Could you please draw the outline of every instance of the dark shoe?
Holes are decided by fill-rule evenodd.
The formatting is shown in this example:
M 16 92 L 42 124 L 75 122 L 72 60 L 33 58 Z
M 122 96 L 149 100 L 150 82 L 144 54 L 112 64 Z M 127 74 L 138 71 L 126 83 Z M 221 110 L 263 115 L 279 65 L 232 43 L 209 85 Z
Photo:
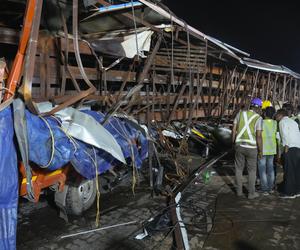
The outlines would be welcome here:
M 295 199 L 296 197 L 296 195 L 291 195 L 281 194 L 280 193 L 279 198 L 286 199 Z

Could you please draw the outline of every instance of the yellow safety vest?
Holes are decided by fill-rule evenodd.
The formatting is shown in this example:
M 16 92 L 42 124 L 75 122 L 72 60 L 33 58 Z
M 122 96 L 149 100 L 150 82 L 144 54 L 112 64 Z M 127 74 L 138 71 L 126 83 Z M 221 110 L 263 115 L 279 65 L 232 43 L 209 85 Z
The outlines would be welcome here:
M 263 155 L 275 155 L 277 151 L 276 139 L 277 127 L 277 123 L 275 120 L 269 119 L 264 119 L 263 122 L 262 140 L 263 142 Z
M 260 117 L 258 114 L 252 111 L 241 111 L 240 113 L 238 127 L 237 126 L 237 131 L 236 144 L 245 144 L 253 146 L 256 146 L 256 138 L 255 125 L 257 121 Z

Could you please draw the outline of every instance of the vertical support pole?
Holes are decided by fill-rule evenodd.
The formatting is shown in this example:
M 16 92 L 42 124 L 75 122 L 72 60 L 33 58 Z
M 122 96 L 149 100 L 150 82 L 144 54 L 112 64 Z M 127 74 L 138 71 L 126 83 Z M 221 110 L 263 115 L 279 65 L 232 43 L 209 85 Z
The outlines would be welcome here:
M 50 68 L 51 61 L 50 63 L 49 49 L 48 44 L 49 40 L 47 38 L 46 43 L 46 51 L 45 49 L 46 63 L 45 61 L 46 65 L 46 97 L 48 100 L 51 94 L 50 91 L 51 93 L 51 79 L 50 72 L 51 74 L 50 70 L 51 66 Z
M 262 79 L 262 86 L 261 84 L 262 88 L 261 86 L 260 98 L 264 99 L 265 91 L 265 76 L 264 73 L 261 79 Z
M 40 80 L 40 96 L 44 99 L 46 96 L 46 73 L 47 71 L 46 66 L 46 62 L 45 47 L 45 43 L 43 38 L 42 42 L 41 51 L 39 56 L 40 64 L 39 76 Z
M 290 103 L 292 103 L 292 99 L 291 101 L 292 97 L 292 87 L 293 79 L 291 76 L 288 83 L 289 85 L 289 89 L 288 98 Z
M 273 90 L 271 91 L 273 91 L 272 102 L 273 104 L 276 100 L 277 96 L 277 85 L 278 79 L 279 77 L 277 73 L 276 74 L 274 84 Z
M 286 79 L 286 75 L 284 75 L 283 89 L 282 98 L 282 102 L 286 101 L 285 100 L 286 85 L 287 81 Z
M 191 100 L 185 96 L 183 100 L 184 100 L 184 108 L 182 114 L 183 118 L 182 116 L 182 120 L 186 120 L 188 111 L 187 108 L 188 104 L 188 100 Z
M 269 94 L 270 86 L 271 72 L 269 72 L 268 77 L 267 87 L 265 100 L 269 100 Z
M 222 74 L 219 79 L 217 89 L 218 90 L 217 93 L 215 93 L 212 105 L 212 116 L 215 116 L 218 109 L 216 108 L 216 104 L 217 98 L 219 98 L 218 102 L 220 105 L 220 98 L 219 96 L 222 90 L 221 85 L 222 87 L 222 83 L 226 82 L 225 81 L 225 75 L 223 70 L 222 73 Z M 223 83 L 223 88 L 224 88 L 224 84 Z
M 296 100 L 297 86 L 297 80 L 295 77 L 294 82 L 294 89 L 293 104 L 294 108 L 296 104 Z
M 179 102 L 182 97 L 183 94 L 186 88 L 186 82 L 184 78 L 182 84 L 182 85 L 179 93 L 176 98 L 172 108 L 172 110 L 168 118 L 167 124 L 171 124 L 170 123 L 174 115 L 174 113 L 175 113 Z
M 130 75 L 132 72 L 134 68 L 134 66 L 137 60 L 137 56 L 136 55 L 133 59 L 132 63 L 131 63 L 127 72 L 126 73 L 121 86 L 118 92 L 117 99 L 118 102 L 121 98 L 122 93 L 130 77 Z
M 149 174 L 150 182 L 149 184 L 152 189 L 153 187 L 153 147 L 152 143 L 153 143 L 150 137 L 150 133 L 149 135 L 148 142 L 148 147 L 149 153 L 148 151 L 149 167 Z M 147 123 L 148 131 L 150 131 L 151 124 L 150 113 L 150 105 L 149 107 L 150 102 L 149 89 L 149 85 L 146 86 L 147 104 Z
M 249 67 L 246 67 L 242 75 L 241 74 L 241 78 L 240 78 L 238 83 L 235 85 L 237 85 L 233 91 L 233 92 L 230 97 L 228 101 L 228 104 L 227 105 L 229 106 L 231 102 L 232 98 L 233 100 L 236 95 L 237 91 L 238 91 L 243 80 L 247 72 L 248 68 Z
M 255 77 L 254 83 L 253 90 L 251 94 L 251 98 L 253 98 L 256 92 L 258 79 L 259 75 L 259 70 L 257 70 Z
M 300 99 L 299 101 L 300 95 L 300 87 L 298 83 L 298 90 L 297 100 L 298 106 L 300 103 Z M 296 81 L 298 82 L 298 80 Z
M 61 75 L 61 79 L 62 83 L 61 84 L 60 94 L 62 97 L 65 93 L 66 85 L 66 70 L 64 65 L 63 64 L 60 68 Z
M 213 78 L 211 66 L 212 67 L 211 65 L 209 68 L 210 73 L 209 71 L 209 90 L 208 95 L 209 93 L 208 100 L 208 116 L 211 116 L 212 108 L 212 86 Z
M 173 74 L 171 71 L 170 82 L 167 81 L 168 86 L 167 87 L 167 101 L 166 114 L 166 118 L 170 112 L 170 101 L 171 95 L 170 97 L 171 89 L 171 85 L 172 85 L 174 81 L 173 82 L 174 77 L 173 79 Z
M 155 120 L 156 119 L 155 112 L 155 103 L 156 89 L 156 85 L 155 87 L 156 81 L 156 74 L 155 65 L 152 73 L 152 107 L 151 116 L 151 120 Z

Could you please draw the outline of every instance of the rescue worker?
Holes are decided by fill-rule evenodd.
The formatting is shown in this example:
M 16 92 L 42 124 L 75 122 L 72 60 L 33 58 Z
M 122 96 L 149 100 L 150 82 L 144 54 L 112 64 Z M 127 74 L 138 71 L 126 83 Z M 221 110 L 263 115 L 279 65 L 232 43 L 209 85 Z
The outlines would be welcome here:
M 272 107 L 272 103 L 268 100 L 264 100 L 266 101 L 263 101 L 262 106 L 262 110 L 264 110 L 269 107 Z
M 232 141 L 235 146 L 235 164 L 236 186 L 236 192 L 238 197 L 241 197 L 243 194 L 243 170 L 246 165 L 248 172 L 248 199 L 254 199 L 260 196 L 255 190 L 255 186 L 257 167 L 257 158 L 262 158 L 262 137 L 263 121 L 259 113 L 261 109 L 262 103 L 261 99 L 255 98 L 251 100 L 250 110 L 241 110 L 237 115 L 234 120 L 232 134 Z
M 298 125 L 295 121 L 288 117 L 288 113 L 285 109 L 277 110 L 276 119 L 279 123 L 279 128 L 282 146 L 284 147 L 284 174 L 283 191 L 280 197 L 283 198 L 287 198 L 292 199 L 300 196 L 300 167 L 299 169 L 300 161 L 300 133 Z
M 260 115 L 264 116 L 264 115 L 266 108 L 271 107 L 272 107 L 272 105 L 271 101 L 267 100 L 264 100 L 262 103 L 262 114 Z
M 261 190 L 263 193 L 263 195 L 268 195 L 273 192 L 274 184 L 275 180 L 274 167 L 274 157 L 277 153 L 277 144 L 276 140 L 277 132 L 277 122 L 273 118 L 276 112 L 274 108 L 269 106 L 265 109 L 264 116 L 263 124 L 262 139 L 262 157 L 258 161 L 258 166 L 260 181 Z

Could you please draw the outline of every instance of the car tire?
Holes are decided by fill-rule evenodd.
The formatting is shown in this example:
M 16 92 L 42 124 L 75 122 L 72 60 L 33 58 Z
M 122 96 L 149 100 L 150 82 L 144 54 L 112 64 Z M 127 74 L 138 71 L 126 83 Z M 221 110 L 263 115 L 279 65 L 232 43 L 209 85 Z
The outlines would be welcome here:
M 83 179 L 79 184 L 75 185 L 68 185 L 68 190 L 67 190 L 65 207 L 67 214 L 74 215 L 80 215 L 91 207 L 95 201 L 97 192 L 96 187 L 96 180 L 89 180 Z

